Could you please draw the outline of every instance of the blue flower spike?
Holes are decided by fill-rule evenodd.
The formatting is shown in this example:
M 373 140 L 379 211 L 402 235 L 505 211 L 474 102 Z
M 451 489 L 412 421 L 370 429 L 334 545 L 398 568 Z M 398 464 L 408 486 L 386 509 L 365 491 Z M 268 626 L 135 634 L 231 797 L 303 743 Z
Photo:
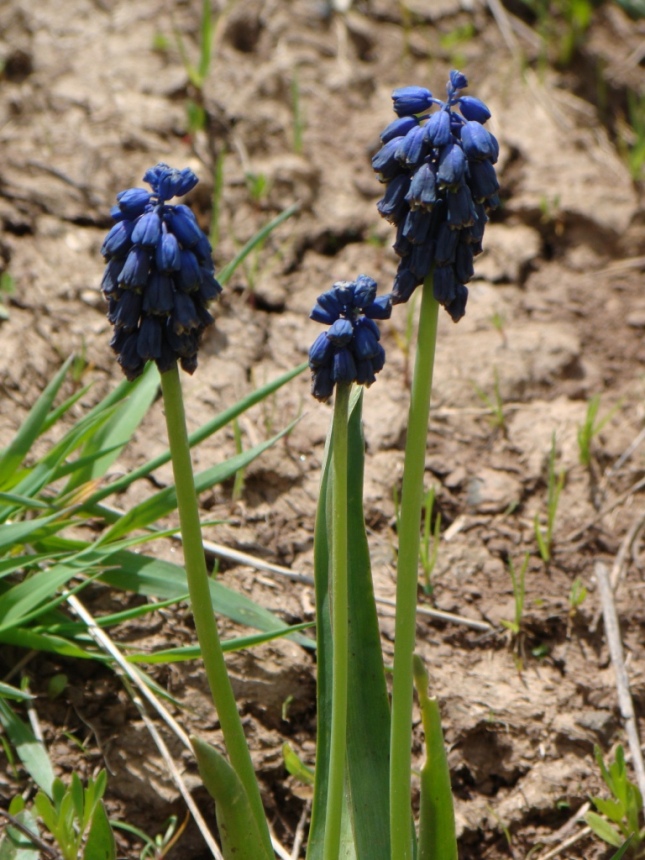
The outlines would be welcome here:
M 393 304 L 405 302 L 432 272 L 435 280 L 434 294 L 456 323 L 464 315 L 468 293 L 466 284 L 474 274 L 473 257 L 482 251 L 482 239 L 489 212 L 499 204 L 499 185 L 494 167 L 499 155 L 499 143 L 485 125 L 492 114 L 481 100 L 461 93 L 469 84 L 463 72 L 451 70 L 446 88 L 446 101 L 434 98 L 428 89 L 416 86 L 402 87 L 393 92 L 393 106 L 397 117 L 381 134 L 382 147 L 373 157 L 372 166 L 386 190 L 377 205 L 380 214 L 398 228 L 394 249 L 400 258 L 391 298 Z
M 102 246 L 102 253 L 107 263 L 101 287 L 109 303 L 108 319 L 116 327 L 111 345 L 127 378 L 132 381 L 141 374 L 147 361 L 155 361 L 161 373 L 171 369 L 178 360 L 186 372 L 193 373 L 197 365 L 197 355 L 203 331 L 214 321 L 206 307 L 209 301 L 219 296 L 221 287 L 215 278 L 211 246 L 188 205 L 167 203 L 174 197 L 181 197 L 194 188 L 199 179 L 190 168 L 179 170 L 160 163 L 146 171 L 143 180 L 153 189 L 132 188 L 119 193 L 111 214 L 116 223 L 109 232 Z
M 389 319 L 392 311 L 392 301 L 390 295 L 376 297 L 377 283 L 368 275 L 360 275 L 352 282 L 342 281 L 336 282 L 329 291 L 319 296 L 309 318 L 329 326 L 328 330 L 317 337 L 309 352 L 309 365 L 312 372 L 311 394 L 323 403 L 332 396 L 336 382 L 355 383 L 369 387 L 385 364 L 385 352 L 380 343 L 380 332 L 375 320 Z

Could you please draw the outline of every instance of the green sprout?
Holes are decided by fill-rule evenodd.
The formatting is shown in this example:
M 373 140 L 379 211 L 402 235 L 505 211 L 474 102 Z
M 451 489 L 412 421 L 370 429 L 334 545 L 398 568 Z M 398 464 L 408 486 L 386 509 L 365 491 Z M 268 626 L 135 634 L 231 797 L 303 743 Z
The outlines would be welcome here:
M 530 553 L 526 552 L 519 571 L 516 571 L 512 558 L 508 557 L 508 570 L 511 578 L 514 600 L 514 616 L 512 620 L 501 620 L 502 625 L 509 630 L 513 637 L 518 639 L 522 630 L 522 623 L 525 601 L 525 579 L 530 557 Z
M 495 366 L 494 370 L 493 391 L 491 395 L 486 392 L 475 383 L 473 385 L 476 394 L 490 412 L 488 418 L 492 427 L 506 433 L 506 420 L 503 401 L 500 388 L 499 373 Z
M 433 485 L 425 495 L 424 504 L 424 513 L 423 532 L 419 550 L 420 558 L 424 576 L 424 590 L 427 596 L 432 594 L 433 588 L 431 582 L 431 578 L 438 556 L 440 537 L 441 515 L 438 511 L 433 521 L 433 515 L 435 503 L 435 489 Z
M 545 564 L 549 563 L 551 559 L 553 533 L 560 495 L 564 485 L 566 474 L 564 470 L 556 472 L 556 444 L 555 433 L 553 433 L 548 463 L 547 484 L 547 519 L 546 530 L 541 527 L 539 514 L 537 512 L 534 519 L 534 531 L 540 555 Z
M 597 420 L 598 413 L 600 405 L 600 395 L 594 395 L 589 401 L 584 422 L 578 429 L 577 437 L 579 452 L 579 462 L 589 469 L 592 459 L 591 444 L 594 439 L 614 416 L 620 407 L 620 403 L 615 406 L 602 418 Z
M 591 799 L 597 811 L 589 811 L 585 817 L 586 823 L 598 837 L 611 846 L 622 849 L 615 857 L 624 856 L 639 860 L 645 856 L 645 827 L 643 823 L 643 800 L 638 786 L 628 778 L 623 747 L 619 745 L 616 750 L 614 761 L 607 767 L 598 746 L 594 746 L 594 757 L 600 769 L 603 780 L 611 795 L 609 799 L 597 797 Z

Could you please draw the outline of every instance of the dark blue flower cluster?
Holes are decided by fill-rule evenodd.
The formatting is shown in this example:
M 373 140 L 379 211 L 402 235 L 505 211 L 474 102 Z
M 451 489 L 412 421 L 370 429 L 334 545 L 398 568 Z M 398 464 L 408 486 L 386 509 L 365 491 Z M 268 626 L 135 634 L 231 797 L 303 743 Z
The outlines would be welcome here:
M 381 182 L 386 184 L 385 194 L 378 204 L 379 213 L 398 227 L 394 250 L 401 257 L 392 293 L 393 304 L 405 302 L 432 271 L 435 296 L 456 322 L 464 315 L 468 293 L 465 285 L 473 275 L 473 257 L 482 251 L 482 238 L 489 211 L 499 203 L 497 194 L 499 187 L 494 167 L 499 151 L 497 139 L 483 126 L 492 114 L 480 99 L 459 94 L 468 84 L 466 76 L 453 69 L 447 87 L 447 100 L 443 102 L 433 97 L 429 90 L 415 85 L 395 90 L 392 97 L 397 118 L 381 134 L 382 147 L 373 158 L 372 164 Z M 427 113 L 433 105 L 439 105 L 439 111 Z
M 385 352 L 380 343 L 380 332 L 375 320 L 389 319 L 392 309 L 391 295 L 376 297 L 377 283 L 367 275 L 359 275 L 354 282 L 336 282 L 330 290 L 319 296 L 309 318 L 330 326 L 329 330 L 319 335 L 309 351 L 309 365 L 312 371 L 312 393 L 315 398 L 323 402 L 329 399 L 336 383 L 355 383 L 370 386 L 385 363 Z
M 214 321 L 207 309 L 208 302 L 220 295 L 221 287 L 215 278 L 210 242 L 199 226 L 192 211 L 185 205 L 168 205 L 168 199 L 186 194 L 197 184 L 198 178 L 190 169 L 178 170 L 161 163 L 145 172 L 143 180 L 151 186 L 152 193 L 142 188 L 130 188 L 117 195 L 117 205 L 110 211 L 115 223 L 103 243 L 102 253 L 107 263 L 101 287 L 109 303 L 108 318 L 115 328 L 111 344 L 128 379 L 133 380 L 141 374 L 147 361 L 154 359 L 161 373 L 170 370 L 179 359 L 183 369 L 192 374 L 197 366 L 197 355 L 202 332 Z

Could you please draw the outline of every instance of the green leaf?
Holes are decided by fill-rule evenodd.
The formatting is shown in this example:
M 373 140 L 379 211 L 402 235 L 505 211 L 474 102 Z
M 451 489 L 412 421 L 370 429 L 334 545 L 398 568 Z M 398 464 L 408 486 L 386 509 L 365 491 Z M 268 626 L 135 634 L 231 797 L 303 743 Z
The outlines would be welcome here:
M 314 770 L 303 763 L 289 743 L 284 742 L 282 749 L 285 767 L 289 774 L 293 776 L 305 785 L 314 786 Z
M 116 459 L 123 448 L 129 441 L 153 402 L 159 387 L 159 376 L 155 363 L 149 362 L 145 372 L 133 383 L 128 383 L 129 396 L 123 400 L 108 420 L 98 431 L 92 434 L 83 447 L 81 456 L 91 458 L 103 451 L 103 455 L 89 461 L 85 466 L 74 471 L 65 489 L 66 493 L 103 475 Z
M 46 419 L 58 392 L 64 380 L 73 358 L 69 357 L 40 396 L 23 422 L 16 435 L 0 458 L 0 486 L 6 486 L 15 472 L 21 464 L 41 432 Z
M 27 701 L 33 698 L 32 694 L 14 687 L 4 682 L 0 682 L 0 697 Z
M 596 813 L 592 812 L 588 812 L 585 816 L 585 820 L 587 824 L 597 836 L 608 844 L 620 848 L 623 844 L 623 838 L 617 830 L 605 819 Z
M 0 596 L 0 617 L 3 621 L 0 625 L 0 635 L 6 630 L 19 625 L 26 616 L 31 613 L 62 586 L 78 573 L 74 568 L 65 564 L 59 564 L 31 576 L 11 588 Z
M 51 762 L 44 746 L 34 735 L 29 726 L 19 718 L 4 700 L 0 699 L 0 722 L 24 766 L 34 781 L 48 796 L 51 792 L 54 779 L 54 774 Z
M 115 540 L 134 530 L 144 528 L 156 522 L 176 509 L 177 504 L 175 487 L 173 485 L 157 493 L 145 501 L 133 507 L 116 522 L 103 537 L 104 542 Z M 289 426 L 270 439 L 222 463 L 196 474 L 195 479 L 196 492 L 200 493 L 234 476 L 238 470 L 244 468 L 291 430 L 296 422 L 292 422 Z
M 198 659 L 201 655 L 201 647 L 197 646 L 184 646 L 148 653 L 131 654 L 127 656 L 128 662 L 149 664 L 182 662 L 187 660 Z M 224 653 L 250 648 L 278 638 L 310 628 L 315 622 L 305 622 L 300 624 L 287 627 L 281 630 L 258 634 L 226 640 L 221 643 Z
M 56 513 L 49 516 L 36 518 L 32 520 L 0 525 L 0 551 L 7 551 L 27 542 L 34 542 L 49 534 L 53 534 L 70 524 L 63 519 L 60 513 Z
M 624 856 L 630 847 L 633 841 L 634 836 L 632 834 L 620 847 L 619 851 L 614 854 L 611 860 L 621 860 Z
M 361 426 L 362 397 L 359 390 L 351 400 L 348 428 L 348 529 L 350 534 L 348 567 L 351 573 L 348 584 L 350 631 L 349 649 L 352 656 L 349 668 L 347 797 L 340 857 L 389 858 L 389 710 L 362 508 L 364 445 Z M 330 609 L 332 471 L 331 464 L 332 444 L 328 436 L 323 462 L 320 494 L 315 526 L 314 555 L 316 602 L 318 724 L 314 795 L 307 853 L 308 860 L 321 860 L 323 853 L 330 745 L 332 649 Z
M 308 367 L 308 363 L 304 363 L 253 392 L 200 427 L 189 436 L 189 445 L 193 447 L 227 425 L 245 411 L 268 397 Z M 168 448 L 164 453 L 149 461 L 143 465 L 97 491 L 86 501 L 86 508 L 90 510 L 103 499 L 115 493 L 123 491 L 135 481 L 146 476 L 171 460 Z
M 381 640 L 372 579 L 369 550 L 365 529 L 363 506 L 364 462 L 365 442 L 362 430 L 362 405 L 363 389 L 358 387 L 351 402 L 348 426 L 348 531 L 351 536 L 348 547 L 349 649 L 352 656 L 349 662 L 348 687 L 347 765 L 351 799 L 350 806 L 357 856 L 378 860 L 390 860 L 389 777 L 390 710 L 381 647 Z
M 602 798 L 597 798 L 591 798 L 594 805 L 601 814 L 605 816 L 611 821 L 617 824 L 621 822 L 626 813 L 626 806 L 621 802 Z
M 83 855 L 83 860 L 115 860 L 116 854 L 116 844 L 113 832 L 105 810 L 104 804 L 100 800 L 94 811 L 92 818 L 88 836 Z
M 265 851 L 256 820 L 241 782 L 233 769 L 223 757 L 210 745 L 195 737 L 191 737 L 191 743 L 196 756 L 199 770 L 204 785 L 215 802 L 218 828 L 225 860 L 273 860 Z
M 0 860 L 40 860 L 40 851 L 25 834 L 8 825 L 0 841 Z M 9 811 L 19 822 L 37 837 L 39 836 L 37 822 L 32 812 L 24 807 L 24 801 L 22 809 L 14 811 L 13 801 Z
M 414 678 L 421 709 L 426 748 L 426 759 L 421 771 L 421 791 L 418 856 L 419 860 L 457 860 L 458 856 L 453 800 L 448 762 L 444 744 L 440 713 L 437 700 L 428 696 L 428 676 L 420 658 L 415 654 Z

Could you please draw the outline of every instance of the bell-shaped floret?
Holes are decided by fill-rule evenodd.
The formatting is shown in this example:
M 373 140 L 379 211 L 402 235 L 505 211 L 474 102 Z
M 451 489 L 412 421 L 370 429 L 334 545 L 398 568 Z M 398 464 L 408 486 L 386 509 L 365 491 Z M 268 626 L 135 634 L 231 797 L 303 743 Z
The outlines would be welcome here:
M 137 342 L 137 350 L 141 359 L 145 361 L 154 360 L 160 357 L 162 350 L 162 333 L 163 335 L 162 323 L 159 318 L 151 316 L 144 316 L 142 320 Z
M 341 305 L 332 289 L 318 297 L 316 304 L 310 314 L 311 319 L 324 324 L 330 325 L 338 319 L 341 313 Z
M 402 140 L 396 152 L 396 158 L 402 163 L 409 166 L 414 166 L 420 163 L 427 153 L 427 149 L 425 143 L 425 128 L 418 126 L 410 131 Z
M 201 266 L 208 268 L 212 271 L 214 270 L 214 265 L 212 259 L 212 246 L 210 241 L 204 233 L 201 233 L 199 240 L 192 248 Z
M 161 234 L 161 220 L 157 211 L 145 212 L 136 222 L 132 234 L 132 242 L 146 247 L 156 247 L 158 241 Z
M 186 333 L 198 327 L 199 321 L 194 303 L 190 296 L 177 290 L 174 295 L 174 306 L 171 318 L 174 331 L 178 334 Z
M 377 320 L 389 319 L 391 317 L 392 309 L 392 301 L 390 295 L 384 295 L 378 297 L 369 305 L 364 308 L 364 313 L 367 318 Z
M 427 241 L 421 245 L 415 245 L 409 259 L 409 265 L 410 269 L 419 280 L 425 280 L 432 268 L 435 258 L 435 251 L 436 243 L 433 241 Z
M 109 231 L 103 243 L 101 250 L 102 255 L 107 259 L 124 257 L 133 243 L 131 238 L 135 224 L 132 220 L 124 220 L 116 223 Z
M 316 338 L 309 351 L 309 366 L 312 368 L 320 367 L 331 362 L 335 349 L 333 342 L 328 337 L 325 331 Z
M 123 259 L 113 258 L 107 263 L 100 287 L 106 296 L 116 293 L 120 279 L 120 275 L 124 265 Z
M 182 196 L 189 192 L 199 182 L 198 178 L 190 168 L 186 168 L 179 170 L 167 167 L 165 170 L 159 172 L 157 180 L 157 192 L 160 200 L 165 201 L 177 196 Z
M 150 192 L 145 189 L 139 188 L 131 188 L 117 194 L 118 207 L 125 217 L 134 219 L 141 215 L 145 212 L 146 207 L 150 202 L 151 197 Z
M 468 185 L 461 183 L 456 190 L 449 191 L 447 195 L 447 221 L 452 229 L 459 229 L 472 226 L 476 217 L 473 200 L 473 196 Z
M 394 282 L 392 292 L 392 304 L 398 304 L 407 302 L 416 288 L 423 281 L 409 269 L 409 258 L 404 258 L 400 262 Z
M 377 287 L 377 282 L 372 278 L 364 274 L 360 274 L 356 279 L 354 283 L 353 298 L 353 306 L 357 309 L 363 310 L 375 300 Z
M 452 266 L 437 266 L 434 271 L 433 280 L 433 293 L 436 300 L 441 304 L 445 306 L 451 303 L 456 298 L 456 282 Z
M 384 144 L 372 158 L 372 168 L 378 175 L 380 181 L 385 182 L 389 181 L 402 171 L 402 167 L 396 156 L 399 146 L 406 137 L 394 137 Z
M 210 270 L 200 267 L 201 278 L 197 291 L 197 295 L 201 301 L 205 304 L 218 297 L 222 291 L 222 287 Z
M 312 375 L 311 392 L 314 398 L 322 402 L 326 402 L 332 395 L 334 387 L 334 380 L 332 376 L 332 366 L 328 365 L 316 369 Z
M 369 388 L 376 380 L 376 376 L 371 359 L 356 360 L 356 382 L 361 385 L 364 385 Z
M 454 69 L 449 72 L 449 85 L 452 89 L 452 91 L 460 90 L 468 87 L 468 82 L 467 78 L 464 74 L 457 70 Z
M 383 369 L 385 362 L 386 358 L 385 351 L 381 344 L 378 344 L 377 352 L 371 359 L 373 369 L 375 373 L 379 372 Z
M 465 314 L 468 295 L 468 288 L 461 284 L 457 284 L 456 289 L 456 294 L 455 299 L 445 308 L 453 320 L 456 324 Z
M 378 337 L 374 334 L 375 323 L 373 328 L 366 324 L 369 320 L 365 320 L 358 323 L 355 328 L 352 344 L 354 355 L 358 361 L 370 358 L 376 354 L 378 350 Z
M 159 271 L 169 273 L 181 270 L 182 263 L 180 246 L 176 236 L 168 232 L 164 229 L 162 232 L 156 247 L 156 265 Z
M 346 319 L 338 319 L 333 323 L 326 335 L 335 347 L 345 347 L 351 340 L 354 333 L 354 328 L 351 322 Z
M 199 264 L 193 252 L 189 250 L 180 250 L 180 266 L 175 278 L 175 283 L 180 290 L 190 293 L 199 288 L 201 280 L 201 272 Z
M 416 209 L 409 212 L 405 220 L 403 230 L 403 236 L 409 240 L 412 244 L 420 244 L 426 241 L 433 221 L 431 213 L 421 209 Z
M 419 206 L 429 208 L 437 201 L 436 176 L 436 170 L 435 165 L 429 162 L 424 162 L 414 173 L 406 198 L 412 208 Z
M 452 142 L 442 148 L 439 159 L 437 173 L 437 181 L 442 186 L 456 186 L 462 179 L 466 170 L 467 161 L 463 150 L 459 143 Z
M 480 123 L 475 121 L 467 121 L 463 126 L 461 132 L 461 140 L 464 152 L 468 159 L 476 161 L 483 160 L 489 160 L 494 163 L 498 159 L 499 147 L 497 141 L 493 135 Z
M 470 163 L 468 184 L 472 192 L 472 196 L 476 202 L 482 202 L 490 199 L 494 197 L 500 188 L 495 169 L 490 161 L 480 161 Z
M 484 123 L 491 117 L 491 113 L 487 106 L 479 99 L 471 96 L 463 96 L 458 99 L 458 105 L 463 116 L 468 120 Z
M 333 359 L 332 370 L 332 379 L 338 383 L 350 383 L 356 380 L 356 367 L 353 355 L 346 346 L 336 352 Z
M 110 310 L 108 314 L 108 320 L 118 328 L 122 328 L 126 331 L 131 331 L 137 328 L 141 312 L 142 301 L 142 297 L 139 292 L 132 290 L 126 290 Z
M 450 264 L 454 262 L 459 235 L 458 231 L 450 228 L 449 223 L 444 221 L 439 227 L 436 234 L 435 260 L 438 266 L 442 266 Z
M 203 231 L 200 228 L 192 211 L 186 205 L 179 204 L 171 207 L 171 211 L 167 216 L 170 230 L 177 238 L 184 248 L 191 248 L 197 244 L 203 235 Z
M 394 224 L 398 224 L 407 213 L 408 209 L 408 205 L 406 201 L 406 196 L 410 187 L 410 179 L 408 173 L 401 173 L 387 184 L 385 193 L 383 197 L 377 204 L 377 208 L 380 214 L 387 220 Z
M 392 92 L 393 106 L 396 113 L 399 117 L 421 113 L 429 108 L 432 103 L 432 94 L 428 89 L 417 86 L 409 86 L 396 89 Z
M 384 144 L 396 137 L 403 137 L 412 129 L 419 125 L 419 120 L 414 116 L 405 116 L 398 118 L 389 124 L 380 135 L 381 142 Z
M 458 282 L 464 284 L 468 282 L 474 275 L 473 252 L 473 245 L 460 241 L 457 247 L 454 264 L 455 275 Z
M 451 142 L 452 138 L 450 113 L 449 110 L 441 109 L 430 116 L 424 128 L 425 132 L 425 138 L 428 145 L 434 147 L 442 147 Z
M 119 280 L 120 285 L 128 289 L 143 287 L 147 282 L 149 276 L 151 259 L 150 254 L 146 249 L 136 244 L 129 252 L 122 269 Z
M 174 305 L 174 293 L 171 275 L 155 271 L 151 276 L 144 293 L 143 298 L 143 310 L 145 314 L 166 316 L 172 312 Z

